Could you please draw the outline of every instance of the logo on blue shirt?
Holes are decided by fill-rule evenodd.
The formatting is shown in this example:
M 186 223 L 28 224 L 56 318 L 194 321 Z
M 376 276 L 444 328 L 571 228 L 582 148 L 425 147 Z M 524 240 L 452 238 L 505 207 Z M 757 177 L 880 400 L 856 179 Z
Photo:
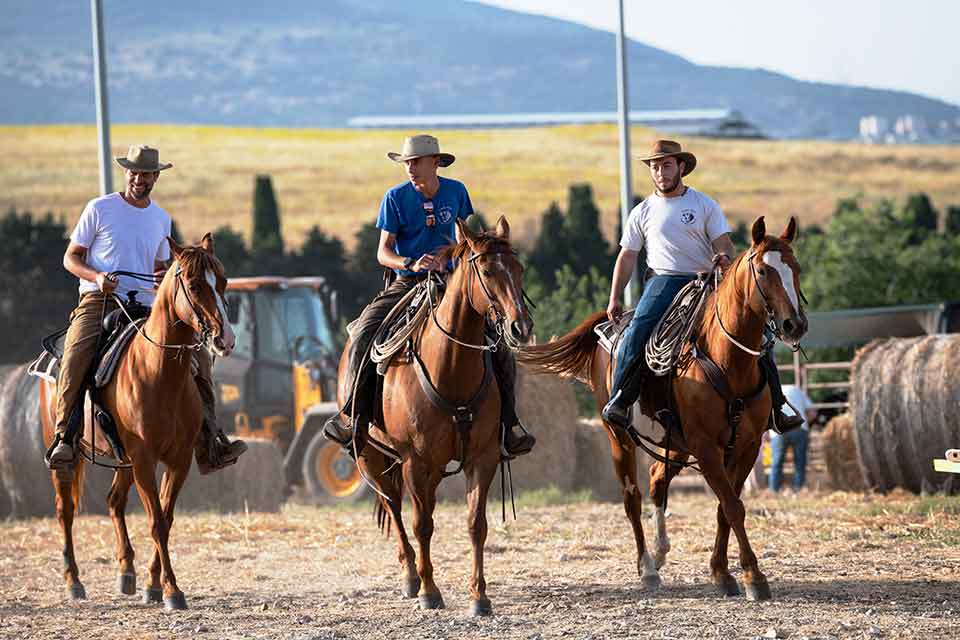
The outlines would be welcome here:
M 438 217 L 441 224 L 445 224 L 449 223 L 453 216 L 453 211 L 451 207 L 447 206 L 440 206 L 438 213 Z
M 695 211 L 692 209 L 682 209 L 680 218 L 681 222 L 687 225 L 692 225 L 695 221 Z

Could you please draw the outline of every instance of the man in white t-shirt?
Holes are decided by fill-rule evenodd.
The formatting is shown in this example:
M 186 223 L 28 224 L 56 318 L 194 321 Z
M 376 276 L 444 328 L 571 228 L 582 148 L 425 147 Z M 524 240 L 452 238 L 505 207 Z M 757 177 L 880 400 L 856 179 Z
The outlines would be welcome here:
M 783 470 L 787 447 L 792 448 L 794 465 L 793 488 L 797 492 L 804 486 L 807 461 L 810 422 L 816 419 L 817 411 L 811 407 L 813 403 L 800 386 L 792 385 L 783 385 L 783 392 L 788 404 L 783 409 L 785 413 L 798 416 L 803 420 L 802 427 L 782 434 L 773 433 L 770 440 L 772 454 L 769 487 L 773 492 L 779 492 L 782 484 Z
M 169 264 L 170 256 L 167 238 L 171 232 L 171 217 L 149 197 L 161 171 L 170 168 L 172 164 L 159 162 L 159 152 L 150 146 L 131 146 L 127 157 L 116 158 L 117 163 L 125 169 L 125 190 L 90 200 L 71 235 L 63 260 L 64 268 L 79 278 L 80 304 L 71 314 L 58 376 L 55 437 L 46 458 L 50 468 L 64 468 L 72 465 L 76 458 L 75 445 L 82 421 L 82 398 L 88 384 L 90 370 L 100 343 L 103 316 L 118 308 L 115 295 L 125 298 L 132 292 L 140 303 L 149 306 L 154 300 L 154 289 L 127 275 L 114 279 L 109 274 L 120 271 L 154 275 L 159 281 Z M 215 404 L 209 353 L 194 351 L 198 371 L 196 379 L 204 407 L 204 424 L 196 447 L 198 465 L 203 473 L 233 463 L 248 447 L 241 441 L 230 443 L 216 427 Z
M 644 354 L 646 341 L 678 292 L 700 272 L 711 271 L 715 256 L 721 268 L 727 269 L 736 251 L 730 237 L 730 227 L 719 205 L 708 196 L 684 184 L 682 179 L 693 171 L 697 163 L 695 155 L 684 151 L 679 143 L 668 140 L 657 140 L 650 155 L 641 159 L 649 168 L 655 191 L 634 208 L 623 231 L 620 250 L 614 269 L 607 313 L 610 320 L 619 320 L 622 313 L 622 293 L 634 270 L 639 252 L 645 249 L 647 264 L 654 274 L 647 281 L 631 322 L 621 337 L 617 351 L 611 398 L 601 413 L 605 421 L 626 429 L 630 422 L 630 408 L 639 396 L 645 378 L 649 371 Z M 780 382 L 768 373 L 775 398 Z M 778 419 L 781 429 L 791 428 Z

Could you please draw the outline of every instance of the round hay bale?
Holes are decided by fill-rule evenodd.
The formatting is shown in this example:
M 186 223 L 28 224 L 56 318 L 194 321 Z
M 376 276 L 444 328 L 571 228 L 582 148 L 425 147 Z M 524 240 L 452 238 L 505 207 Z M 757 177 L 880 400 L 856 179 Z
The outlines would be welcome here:
M 511 468 L 514 489 L 518 491 L 553 486 L 562 491 L 573 490 L 577 451 L 575 441 L 578 410 L 571 382 L 552 375 L 531 375 L 521 365 L 518 369 L 517 392 L 518 405 L 517 411 L 523 423 L 537 438 L 536 446 L 529 454 L 512 461 Z M 447 500 L 464 500 L 465 482 L 462 473 L 444 480 L 438 489 L 438 497 Z M 496 476 L 491 487 L 490 498 L 499 497 L 500 478 Z
M 831 489 L 842 491 L 863 491 L 866 486 L 857 456 L 852 417 L 847 412 L 834 417 L 827 423 L 820 440 Z
M 53 515 L 55 511 L 54 492 L 49 472 L 43 460 L 45 450 L 39 416 L 39 380 L 27 374 L 28 365 L 20 365 L 6 371 L 0 382 L 0 485 L 6 496 L 7 517 L 18 518 Z
M 285 478 L 282 453 L 271 440 L 246 439 L 249 449 L 241 456 L 236 464 L 202 477 L 194 466 L 191 471 L 177 501 L 177 510 L 207 510 L 223 512 L 241 512 L 246 510 L 260 512 L 277 512 L 284 501 Z
M 621 487 L 613 466 L 610 443 L 606 427 L 599 419 L 578 420 L 575 440 L 577 453 L 574 479 L 575 489 L 589 489 L 596 500 L 614 502 L 622 501 Z M 647 471 L 646 458 L 640 453 L 641 459 L 639 463 L 637 483 L 646 494 L 647 491 Z
M 884 492 L 898 486 L 918 493 L 927 487 L 941 486 L 946 479 L 933 470 L 931 461 L 960 440 L 960 422 L 956 419 L 960 401 L 960 386 L 954 374 L 960 353 L 960 336 L 950 334 L 904 339 L 896 338 L 873 341 L 857 353 L 851 373 L 851 412 L 858 460 L 867 486 Z

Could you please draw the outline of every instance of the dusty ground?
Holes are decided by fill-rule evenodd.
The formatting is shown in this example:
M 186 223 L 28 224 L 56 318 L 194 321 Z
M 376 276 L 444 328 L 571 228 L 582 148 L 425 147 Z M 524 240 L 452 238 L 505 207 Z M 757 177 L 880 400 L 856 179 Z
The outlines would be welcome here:
M 279 514 L 219 515 L 190 513 L 179 517 L 173 532 L 174 564 L 191 609 L 175 614 L 114 593 L 113 533 L 107 519 L 94 516 L 81 518 L 76 529 L 79 561 L 89 600 L 78 604 L 66 603 L 60 573 L 60 532 L 54 519 L 0 523 L 0 637 L 5 638 L 511 638 L 804 638 L 955 638 L 960 607 L 960 499 L 831 494 L 748 498 L 748 530 L 774 592 L 774 601 L 760 604 L 716 595 L 708 581 L 708 560 L 713 540 L 714 500 L 702 494 L 673 494 L 668 525 L 674 548 L 662 572 L 664 587 L 656 593 L 643 592 L 636 574 L 634 544 L 620 505 L 586 502 L 548 492 L 524 499 L 518 506 L 520 520 L 501 525 L 498 505 L 490 505 L 491 530 L 487 547 L 487 577 L 495 616 L 479 620 L 467 616 L 468 546 L 462 505 L 443 505 L 438 514 L 433 557 L 448 610 L 421 612 L 414 601 L 400 599 L 394 545 L 378 535 L 367 504 L 341 508 L 290 506 Z M 149 548 L 143 515 L 131 517 L 141 587 Z

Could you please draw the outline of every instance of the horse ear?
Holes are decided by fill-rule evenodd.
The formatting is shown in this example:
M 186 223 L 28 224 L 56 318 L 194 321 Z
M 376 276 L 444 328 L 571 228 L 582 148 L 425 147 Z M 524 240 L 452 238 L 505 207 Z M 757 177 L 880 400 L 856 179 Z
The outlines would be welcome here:
M 751 231 L 753 245 L 755 246 L 760 244 L 766 236 L 766 229 L 764 220 L 764 216 L 761 216 L 753 223 Z
M 510 227 L 505 217 L 506 216 L 501 215 L 498 220 L 495 229 L 495 234 L 499 237 L 504 240 L 509 240 L 510 231 Z
M 213 239 L 211 233 L 208 232 L 202 237 L 200 245 L 202 249 L 206 251 L 211 254 L 215 253 L 214 252 L 214 244 Z
M 460 232 L 462 238 L 466 239 L 471 245 L 476 242 L 477 236 L 469 227 L 467 223 L 461 218 L 457 218 L 456 223 L 457 227 Z
M 793 242 L 797 236 L 798 231 L 798 227 L 795 216 L 791 216 L 785 229 L 779 237 L 784 240 L 789 244 Z
M 167 236 L 167 240 L 170 248 L 171 253 L 174 258 L 179 257 L 183 250 L 181 246 L 170 236 Z

